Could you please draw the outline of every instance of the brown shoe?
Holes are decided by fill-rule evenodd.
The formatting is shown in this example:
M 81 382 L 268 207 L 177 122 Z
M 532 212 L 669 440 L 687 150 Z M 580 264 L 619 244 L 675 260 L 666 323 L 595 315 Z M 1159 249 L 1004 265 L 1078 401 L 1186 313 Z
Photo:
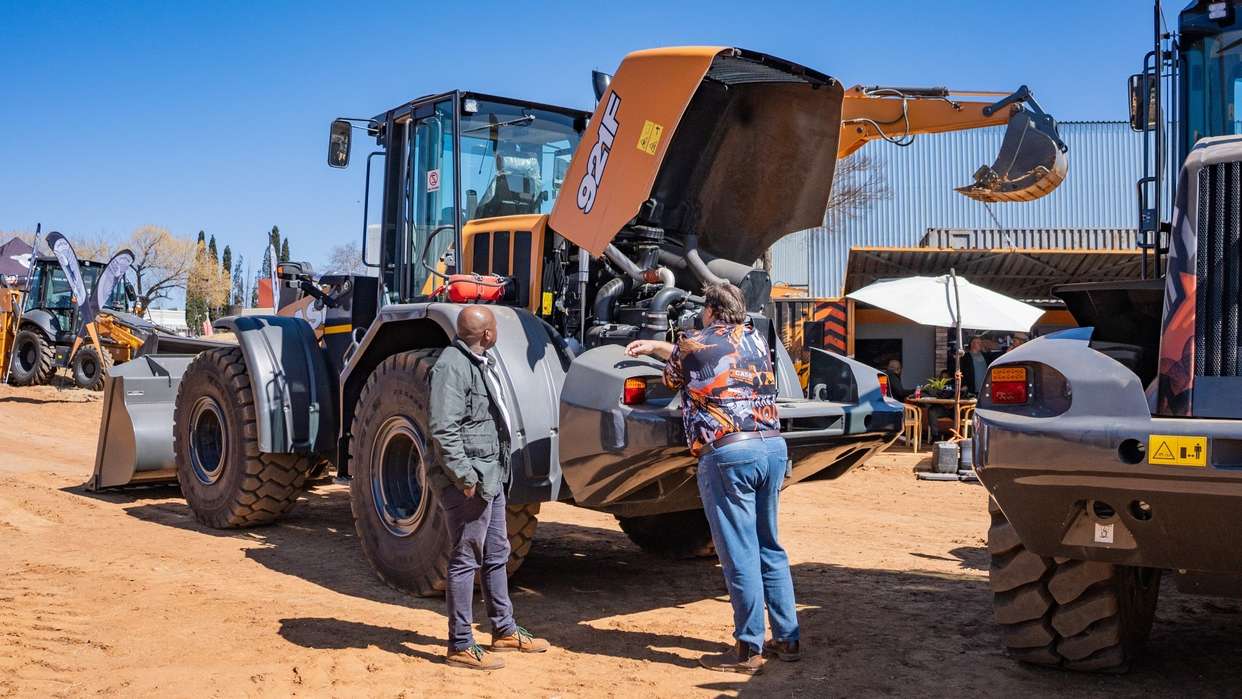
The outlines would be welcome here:
M 479 645 L 475 644 L 463 650 L 447 653 L 445 661 L 448 665 L 474 670 L 487 671 L 499 669 L 505 666 L 504 660 L 489 653 Z
M 801 660 L 800 648 L 799 641 L 795 640 L 790 641 L 774 639 L 770 639 L 764 642 L 762 655 L 766 658 L 770 658 L 774 657 L 785 662 L 795 662 Z
M 754 652 L 750 647 L 738 641 L 734 648 L 721 654 L 702 656 L 699 660 L 700 665 L 710 670 L 726 672 L 732 672 L 749 675 L 756 675 L 761 673 L 765 662 L 761 653 Z
M 546 652 L 551 646 L 547 640 L 534 637 L 531 633 L 521 626 L 517 626 L 514 632 L 509 635 L 493 639 L 490 649 L 493 652 L 507 652 L 540 653 Z

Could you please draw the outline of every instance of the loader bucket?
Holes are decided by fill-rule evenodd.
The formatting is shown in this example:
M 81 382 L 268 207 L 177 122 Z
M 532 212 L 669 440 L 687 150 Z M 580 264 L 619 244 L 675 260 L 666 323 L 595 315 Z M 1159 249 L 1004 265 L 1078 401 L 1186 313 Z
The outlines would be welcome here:
M 1015 112 L 1009 120 L 1000 151 L 993 166 L 981 166 L 974 174 L 974 183 L 955 189 L 961 194 L 981 202 L 1023 202 L 1035 200 L 1049 194 L 1059 186 L 1065 178 L 1068 165 L 1064 145 L 1060 140 L 1055 121 L 1050 117 L 1023 109 Z
M 111 372 L 104 389 L 103 413 L 100 428 L 94 472 L 87 486 L 90 491 L 135 484 L 175 483 L 177 479 L 173 448 L 173 416 L 177 391 L 181 378 L 194 355 L 146 355 L 117 366 Z

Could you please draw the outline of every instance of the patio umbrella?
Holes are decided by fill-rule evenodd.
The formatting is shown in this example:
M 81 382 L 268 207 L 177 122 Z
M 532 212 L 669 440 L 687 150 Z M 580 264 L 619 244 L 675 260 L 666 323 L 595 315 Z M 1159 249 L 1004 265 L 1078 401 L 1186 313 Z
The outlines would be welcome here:
M 951 271 L 949 275 L 934 277 L 916 276 L 877 282 L 850 293 L 847 297 L 897 314 L 923 325 L 955 328 L 958 348 L 955 354 L 955 419 L 960 414 L 961 358 L 965 353 L 962 344 L 962 328 L 1019 332 L 1028 332 L 1043 313 L 1041 309 L 973 284 Z

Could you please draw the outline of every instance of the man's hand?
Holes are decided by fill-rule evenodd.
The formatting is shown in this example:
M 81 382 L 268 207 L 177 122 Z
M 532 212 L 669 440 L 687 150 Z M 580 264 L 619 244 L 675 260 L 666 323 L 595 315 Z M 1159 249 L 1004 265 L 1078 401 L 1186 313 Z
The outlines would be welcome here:
M 462 491 L 467 499 L 473 498 L 475 494 L 477 483 L 476 485 L 472 485 Z
M 625 351 L 628 356 L 635 357 L 646 355 L 653 356 L 666 361 L 672 354 L 674 347 L 671 343 L 655 340 L 636 340 L 627 345 Z

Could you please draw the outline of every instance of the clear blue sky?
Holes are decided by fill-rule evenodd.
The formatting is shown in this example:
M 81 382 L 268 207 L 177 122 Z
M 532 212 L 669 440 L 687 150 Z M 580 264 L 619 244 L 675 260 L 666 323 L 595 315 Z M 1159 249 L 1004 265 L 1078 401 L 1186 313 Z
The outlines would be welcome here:
M 328 124 L 336 116 L 371 116 L 418 95 L 459 87 L 587 109 L 591 104 L 590 69 L 611 71 L 630 50 L 664 45 L 701 44 L 736 45 L 782 56 L 836 76 L 846 84 L 945 85 L 961 89 L 1011 89 L 1026 82 L 1048 110 L 1061 120 L 1125 118 L 1124 82 L 1150 47 L 1150 4 L 1141 0 L 1074 2 L 746 2 L 467 2 L 333 3 L 311 2 L 0 2 L 0 231 L 31 230 L 37 222 L 72 235 L 124 237 L 137 226 L 151 222 L 188 236 L 202 229 L 256 263 L 272 224 L 290 238 L 294 257 L 322 263 L 330 246 L 361 237 L 362 157 L 343 172 L 325 166 Z M 366 138 L 355 141 L 355 154 L 368 152 Z

